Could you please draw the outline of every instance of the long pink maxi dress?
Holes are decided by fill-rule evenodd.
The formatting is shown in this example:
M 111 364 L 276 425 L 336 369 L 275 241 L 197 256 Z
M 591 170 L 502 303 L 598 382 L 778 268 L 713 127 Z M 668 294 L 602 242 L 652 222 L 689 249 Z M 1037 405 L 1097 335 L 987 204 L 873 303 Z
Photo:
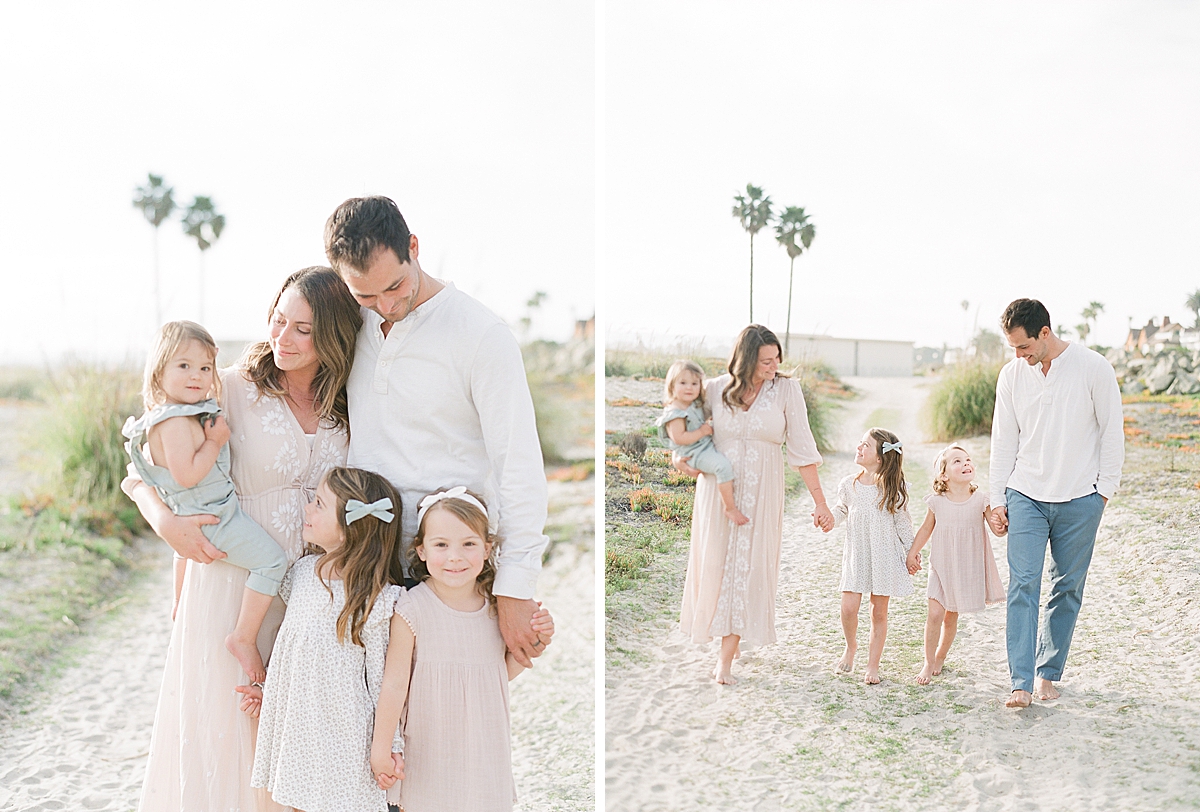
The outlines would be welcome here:
M 220 561 L 205 565 L 189 562 L 169 645 L 139 812 L 283 812 L 266 791 L 249 787 L 258 722 L 239 711 L 241 696 L 232 689 L 249 681 L 224 644 L 225 637 L 234 629 L 248 572 Z M 231 473 L 243 511 L 262 526 L 288 555 L 290 564 L 300 556 L 303 510 L 326 471 L 346 462 L 347 435 L 321 426 L 314 437 L 307 437 L 284 401 L 273 397 L 258 398 L 258 390 L 235 370 L 222 371 L 222 406 L 231 430 Z M 283 604 L 277 598 L 259 635 L 259 650 L 267 661 L 283 615 Z
M 715 477 L 703 473 L 698 480 L 692 519 L 691 548 L 682 601 L 681 628 L 699 644 L 735 633 L 748 646 L 775 642 L 775 598 L 780 563 L 784 499 L 784 454 L 780 448 L 786 443 L 787 464 L 793 468 L 822 462 L 808 423 L 807 410 L 800 386 L 794 379 L 778 377 L 765 383 L 749 410 L 730 410 L 721 401 L 721 392 L 731 379 L 727 374 L 706 382 L 705 398 L 712 411 L 715 447 L 731 461 L 735 472 L 734 489 L 737 508 L 752 521 L 737 528 L 725 516 Z

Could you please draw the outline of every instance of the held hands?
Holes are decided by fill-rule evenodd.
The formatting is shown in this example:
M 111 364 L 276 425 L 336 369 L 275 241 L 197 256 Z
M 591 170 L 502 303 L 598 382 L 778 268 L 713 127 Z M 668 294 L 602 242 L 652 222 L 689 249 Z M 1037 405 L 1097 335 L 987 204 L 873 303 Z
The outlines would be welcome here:
M 992 531 L 996 536 L 1001 537 L 1006 535 L 1008 531 L 1008 521 L 1006 507 L 1001 506 L 990 510 L 987 515 L 987 521 Z
M 203 421 L 203 428 L 206 440 L 212 441 L 219 447 L 224 446 L 229 440 L 231 435 L 231 431 L 223 415 L 217 415 Z
M 386 751 L 377 751 L 372 747 L 370 762 L 372 773 L 380 789 L 386 790 L 392 787 L 396 782 L 405 779 L 403 754 Z
M 834 527 L 834 518 L 830 510 L 827 505 L 823 503 L 815 508 L 814 512 L 811 514 L 814 527 L 818 527 L 825 533 L 829 533 Z
M 539 608 L 534 614 L 531 619 L 531 626 L 537 634 L 538 640 L 542 645 L 537 647 L 544 651 L 551 641 L 554 633 L 554 621 L 548 610 L 541 608 L 542 603 L 537 601 Z
M 920 552 L 916 550 L 910 550 L 906 557 L 906 567 L 909 574 L 912 575 L 916 574 L 921 568 L 921 559 Z

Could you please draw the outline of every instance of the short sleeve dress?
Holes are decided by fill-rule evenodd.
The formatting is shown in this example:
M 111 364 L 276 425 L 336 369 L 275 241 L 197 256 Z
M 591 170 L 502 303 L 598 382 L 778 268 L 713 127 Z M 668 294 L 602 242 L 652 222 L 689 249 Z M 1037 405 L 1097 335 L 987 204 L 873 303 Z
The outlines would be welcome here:
M 911 518 L 906 508 L 890 513 L 880 505 L 880 490 L 875 484 L 863 482 L 859 475 L 849 475 L 839 483 L 837 501 L 832 511 L 838 524 L 846 523 L 840 591 L 884 596 L 901 597 L 913 594 L 912 579 L 906 569 L 906 555 L 915 540 Z
M 942 494 L 931 494 L 924 499 L 937 520 L 930 541 L 930 573 L 928 583 L 928 597 L 939 602 L 948 612 L 974 612 L 983 610 L 987 604 L 1001 602 L 1006 596 L 987 532 L 984 526 L 984 512 L 990 501 L 980 488 L 966 502 L 956 503 Z
M 405 777 L 400 786 L 399 803 L 406 812 L 511 812 L 516 798 L 511 762 L 509 694 L 504 642 L 497 621 L 487 604 L 475 612 L 461 612 L 446 606 L 425 582 L 401 596 L 394 609 L 411 626 L 415 639 L 411 680 L 401 725 L 404 739 Z
M 344 604 L 344 587 L 342 581 L 329 581 L 332 597 L 315 571 L 318 556 L 312 555 L 300 559 L 286 575 L 279 594 L 289 606 L 276 640 L 264 690 L 251 785 L 268 789 L 276 803 L 310 812 L 387 812 L 384 790 L 379 789 L 370 769 L 370 751 L 374 722 L 374 711 L 379 695 L 393 610 L 403 588 L 389 584 L 376 598 L 361 633 L 362 646 L 337 640 L 336 619 Z

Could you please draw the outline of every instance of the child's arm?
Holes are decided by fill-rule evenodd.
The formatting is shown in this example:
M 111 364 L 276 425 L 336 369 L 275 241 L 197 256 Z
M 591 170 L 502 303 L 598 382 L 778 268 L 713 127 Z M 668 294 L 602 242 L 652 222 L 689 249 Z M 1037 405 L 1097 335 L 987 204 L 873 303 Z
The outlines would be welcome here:
M 162 464 L 180 486 L 187 488 L 195 486 L 209 473 L 216 461 L 221 449 L 230 438 L 230 430 L 222 415 L 218 415 L 213 421 L 205 420 L 203 428 L 205 439 L 199 446 L 195 445 L 192 429 L 193 417 L 173 417 L 165 420 L 150 429 L 151 437 L 156 439 L 163 452 Z
M 696 442 L 705 437 L 713 434 L 713 428 L 710 423 L 705 423 L 699 428 L 693 431 L 686 431 L 686 419 L 681 417 L 668 421 L 665 428 L 670 440 L 678 446 L 686 446 Z
M 935 513 L 930 509 L 926 515 L 925 519 L 918 531 L 906 559 L 907 570 L 910 574 L 914 574 L 921 569 L 921 563 L 920 552 L 929 540 L 935 525 Z
M 542 608 L 539 601 L 539 609 L 532 615 L 530 623 L 542 644 L 543 653 L 550 643 L 554 632 L 554 626 L 553 619 L 548 610 Z M 511 652 L 506 652 L 505 659 L 508 676 L 510 681 L 524 671 L 525 667 L 515 659 Z
M 387 789 L 403 778 L 403 759 L 392 751 L 394 738 L 408 693 L 415 639 L 412 629 L 400 614 L 393 614 L 390 624 L 390 633 L 379 699 L 376 707 L 374 731 L 370 755 L 371 771 L 381 789 Z
M 1001 532 L 995 532 L 993 523 L 992 525 L 994 510 L 989 506 L 984 509 L 984 518 L 985 534 L 988 529 L 992 529 L 993 534 L 998 537 L 1002 537 L 1008 535 L 1008 528 L 1006 523 L 1001 525 L 1003 528 Z

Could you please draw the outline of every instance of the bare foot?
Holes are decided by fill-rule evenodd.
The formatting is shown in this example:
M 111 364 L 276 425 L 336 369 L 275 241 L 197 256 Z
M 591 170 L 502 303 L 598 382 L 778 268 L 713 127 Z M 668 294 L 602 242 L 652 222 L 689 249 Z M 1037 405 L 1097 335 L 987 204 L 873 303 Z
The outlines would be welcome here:
M 933 670 L 934 666 L 932 666 L 928 663 L 926 663 L 915 679 L 916 683 L 920 685 L 927 685 L 931 683 L 931 676 L 936 674 L 939 672 Z
M 255 641 L 240 641 L 231 634 L 226 637 L 225 644 L 228 651 L 237 659 L 243 670 L 250 678 L 251 682 L 264 682 L 266 675 L 264 666 Z
M 738 682 L 731 674 L 729 667 L 718 663 L 714 670 L 713 675 L 714 680 L 719 684 L 730 685 L 734 685 Z
M 750 519 L 735 508 L 730 508 L 725 511 L 725 514 L 728 519 L 736 525 L 741 526 L 749 523 Z
M 1034 691 L 1034 697 L 1040 701 L 1051 701 L 1060 698 L 1060 694 L 1051 681 L 1039 677 L 1035 678 Z
M 942 659 L 935 659 L 931 673 L 932 676 L 940 676 L 942 672 L 944 664 L 944 658 Z
M 1010 708 L 1015 708 L 1019 709 L 1029 707 L 1032 702 L 1032 696 L 1029 692 L 1021 690 L 1014 690 L 1005 703 L 1005 707 Z
M 840 674 L 848 674 L 853 672 L 854 666 L 854 661 L 856 654 L 856 649 L 846 648 L 842 656 L 836 664 L 836 672 Z
M 869 685 L 880 684 L 880 678 L 878 674 L 878 668 L 868 665 L 865 672 L 864 680 L 865 684 Z

